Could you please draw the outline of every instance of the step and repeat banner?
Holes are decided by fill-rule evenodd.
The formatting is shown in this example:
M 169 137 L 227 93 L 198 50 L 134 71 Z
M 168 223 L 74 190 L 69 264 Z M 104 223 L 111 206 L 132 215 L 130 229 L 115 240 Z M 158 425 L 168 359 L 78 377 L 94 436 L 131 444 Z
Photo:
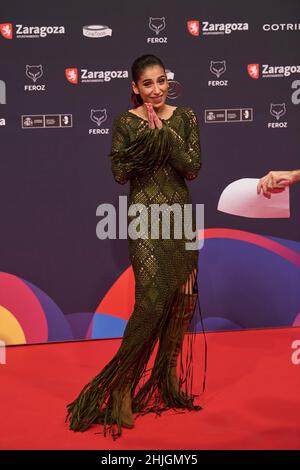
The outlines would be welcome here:
M 147 53 L 157 55 L 164 63 L 170 85 L 168 103 L 173 106 L 191 106 L 199 118 L 203 166 L 197 179 L 187 182 L 195 204 L 204 204 L 205 241 L 199 257 L 199 298 L 206 331 L 293 326 L 300 326 L 300 183 L 269 199 L 256 194 L 256 181 L 270 170 L 300 168 L 300 1 L 214 1 L 210 0 L 177 2 L 139 1 L 86 1 L 79 4 L 54 0 L 50 4 L 37 2 L 5 2 L 0 11 L 0 287 L 0 339 L 7 344 L 16 344 L 121 337 L 134 305 L 134 279 L 129 260 L 126 237 L 101 239 L 99 227 L 106 203 L 115 206 L 116 222 L 129 194 L 129 184 L 119 185 L 113 180 L 109 157 L 113 119 L 118 114 L 131 108 L 131 65 L 136 58 Z

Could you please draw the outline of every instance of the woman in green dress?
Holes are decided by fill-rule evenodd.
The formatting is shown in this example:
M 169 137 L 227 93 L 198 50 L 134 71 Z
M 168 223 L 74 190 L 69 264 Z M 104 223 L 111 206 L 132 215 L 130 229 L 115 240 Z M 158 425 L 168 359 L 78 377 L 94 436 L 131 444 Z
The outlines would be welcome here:
M 188 335 L 187 346 L 183 348 L 184 337 L 195 314 L 198 295 L 197 281 L 198 263 L 198 250 L 185 248 L 189 241 L 184 232 L 181 238 L 175 237 L 174 228 L 183 227 L 182 220 L 177 218 L 175 212 L 168 210 L 173 204 L 182 209 L 192 202 L 185 180 L 196 179 L 201 166 L 198 118 L 190 107 L 175 107 L 165 104 L 169 86 L 164 66 L 160 59 L 152 55 L 145 55 L 136 59 L 132 66 L 132 100 L 135 108 L 121 113 L 114 119 L 110 157 L 115 181 L 120 184 L 130 181 L 129 205 L 140 204 L 146 209 L 146 224 L 139 223 L 139 237 L 129 237 L 129 253 L 135 278 L 135 302 L 134 309 L 127 324 L 119 350 L 103 370 L 86 385 L 75 400 L 68 405 L 68 414 L 66 420 L 70 420 L 70 429 L 83 432 L 92 424 L 99 423 L 104 425 L 104 436 L 108 428 L 114 438 L 120 437 L 122 427 L 132 428 L 134 424 L 134 413 L 160 412 L 169 408 L 177 409 L 200 410 L 201 406 L 194 404 L 195 396 L 192 392 L 193 372 L 192 350 L 194 335 Z M 151 225 L 150 208 L 155 203 L 163 208 L 157 220 L 160 228 L 159 236 L 151 236 Z M 164 237 L 161 231 L 163 218 L 168 213 L 170 223 L 170 238 Z M 158 347 L 153 367 L 147 370 L 147 365 L 156 343 Z M 192 210 L 190 223 L 195 232 L 195 216 Z M 133 223 L 133 215 L 128 215 L 128 222 Z M 177 371 L 179 355 L 181 365 Z

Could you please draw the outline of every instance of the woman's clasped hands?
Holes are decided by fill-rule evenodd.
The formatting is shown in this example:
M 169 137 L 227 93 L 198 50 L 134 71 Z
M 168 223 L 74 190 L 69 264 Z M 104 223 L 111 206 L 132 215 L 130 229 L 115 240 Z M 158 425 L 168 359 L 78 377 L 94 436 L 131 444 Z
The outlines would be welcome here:
M 149 128 L 154 129 L 156 128 L 161 129 L 163 126 L 162 122 L 158 116 L 157 115 L 154 109 L 152 104 L 150 103 L 145 102 L 144 105 L 145 105 L 148 117 L 148 120 Z

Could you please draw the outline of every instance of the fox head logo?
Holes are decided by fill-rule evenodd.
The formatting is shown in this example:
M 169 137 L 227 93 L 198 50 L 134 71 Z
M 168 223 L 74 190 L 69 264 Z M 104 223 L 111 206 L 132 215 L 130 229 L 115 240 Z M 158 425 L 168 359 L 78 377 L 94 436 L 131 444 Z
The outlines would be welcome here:
M 224 60 L 222 61 L 211 61 L 210 64 L 210 71 L 217 76 L 218 79 L 226 70 L 226 61 Z
M 78 84 L 78 69 L 76 68 L 67 68 L 65 71 L 66 77 L 69 82 L 73 84 Z
M 254 79 L 258 79 L 259 77 L 259 64 L 248 64 L 247 68 L 249 76 Z
M 165 17 L 157 18 L 149 17 L 149 28 L 156 33 L 157 36 L 161 31 L 165 29 L 166 26 Z
M 200 25 L 199 20 L 190 20 L 188 21 L 187 22 L 187 28 L 190 34 L 194 36 L 199 36 L 200 32 Z
M 103 122 L 107 120 L 107 112 L 105 108 L 104 109 L 100 109 L 96 110 L 91 109 L 90 117 L 92 121 L 96 123 L 99 128 Z
M 13 28 L 11 23 L 2 23 L 4 24 L 0 24 L 0 31 L 2 35 L 5 39 L 12 39 L 13 35 Z
M 26 65 L 26 76 L 31 79 L 32 79 L 34 83 L 43 75 L 43 70 L 42 65 Z
M 279 104 L 272 104 L 271 102 L 270 109 L 270 114 L 277 119 L 278 122 L 279 118 L 285 114 L 286 114 L 286 105 L 285 103 Z

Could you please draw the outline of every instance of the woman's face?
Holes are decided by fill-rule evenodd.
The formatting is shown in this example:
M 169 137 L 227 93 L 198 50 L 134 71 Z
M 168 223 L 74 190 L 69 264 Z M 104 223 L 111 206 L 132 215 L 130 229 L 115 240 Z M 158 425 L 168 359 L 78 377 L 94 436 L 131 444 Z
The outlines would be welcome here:
M 144 103 L 147 102 L 152 103 L 153 107 L 157 109 L 161 108 L 164 104 L 167 97 L 168 87 L 168 82 L 164 70 L 161 66 L 155 65 L 156 66 L 147 67 L 142 73 L 136 85 L 132 80 L 132 85 L 133 91 L 137 94 L 139 93 Z

